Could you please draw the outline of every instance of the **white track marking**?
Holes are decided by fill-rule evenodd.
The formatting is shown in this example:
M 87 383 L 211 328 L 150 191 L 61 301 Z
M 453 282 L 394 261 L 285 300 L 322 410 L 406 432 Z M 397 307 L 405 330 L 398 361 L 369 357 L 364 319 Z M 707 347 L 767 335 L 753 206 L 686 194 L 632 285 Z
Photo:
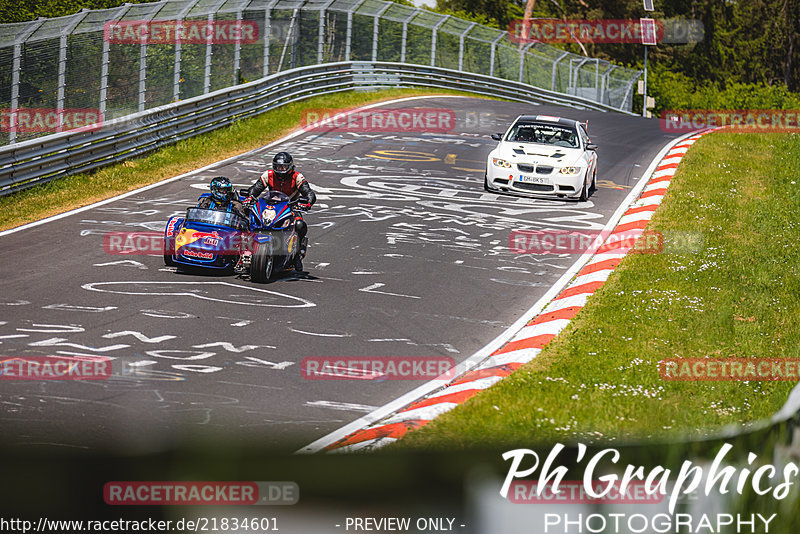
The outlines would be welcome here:
M 93 266 L 97 266 L 99 267 L 104 266 L 108 266 L 123 265 L 135 267 L 141 270 L 147 270 L 148 268 L 147 266 L 137 261 L 133 260 L 118 260 L 120 261 L 115 261 L 104 263 L 93 264 Z
M 392 296 L 417 299 L 422 299 L 418 296 L 399 294 L 389 292 L 377 291 L 375 290 L 386 285 L 382 283 L 376 283 L 371 285 L 364 288 L 358 290 L 358 291 L 385 295 Z
M 83 350 L 86 350 L 94 352 L 106 352 L 130 347 L 130 345 L 124 344 L 120 344 L 103 347 L 91 347 L 83 345 L 71 343 L 68 343 L 66 338 L 56 338 L 58 337 L 31 343 L 27 345 L 36 347 L 53 346 L 58 346 L 71 347 Z
M 269 369 L 276 370 L 282 370 L 288 368 L 296 362 L 286 361 L 276 363 L 258 358 L 250 356 L 245 356 L 245 359 L 250 361 L 245 361 L 235 362 L 239 365 L 242 365 L 250 367 L 265 367 Z
M 296 308 L 315 307 L 316 304 L 303 298 L 250 286 L 244 286 L 222 281 L 208 282 L 175 282 L 153 281 L 121 281 L 119 282 L 100 282 L 83 284 L 81 287 L 86 290 L 126 295 L 159 296 L 186 296 L 210 301 L 249 306 L 288 308 Z M 174 288 L 181 285 L 201 286 L 208 285 L 227 286 L 246 291 L 253 291 L 259 293 L 264 293 L 298 302 L 301 304 L 280 304 L 249 302 L 245 300 L 231 300 L 200 295 L 187 291 L 183 292 Z M 136 291 L 137 286 L 146 286 L 155 284 L 170 288 L 163 291 Z M 131 290 L 120 290 L 106 289 L 104 287 L 128 284 L 132 286 Z
M 85 332 L 84 328 L 78 325 L 65 325 L 43 324 L 32 324 L 31 326 L 37 328 L 16 328 L 17 331 L 25 332 L 44 333 L 78 333 Z
M 311 332 L 305 331 L 298 329 L 290 327 L 289 330 L 293 332 L 308 335 L 323 337 L 334 337 L 338 338 L 347 337 L 352 337 L 352 334 L 346 333 L 331 333 Z
M 196 318 L 196 316 L 183 312 L 179 312 L 164 310 L 139 310 L 143 315 L 151 317 L 169 319 L 181 319 Z
M 99 307 L 80 306 L 65 304 L 53 304 L 51 305 L 43 306 L 42 309 L 62 310 L 67 311 L 81 311 L 95 313 L 100 313 L 117 309 L 115 306 Z
M 364 412 L 369 413 L 378 407 L 375 406 L 353 403 L 319 400 L 317 401 L 308 401 L 305 403 L 307 406 L 316 407 L 329 408 L 334 410 Z
M 151 338 L 137 331 L 121 331 L 119 332 L 109 333 L 102 336 L 103 338 L 110 339 L 127 336 L 132 336 L 142 342 L 149 343 L 158 343 L 177 338 L 173 335 L 165 335 Z
M 240 347 L 237 347 L 232 344 L 228 342 L 213 342 L 200 345 L 195 345 L 191 347 L 196 348 L 205 348 L 220 347 L 224 349 L 229 352 L 240 353 L 261 348 L 269 348 L 273 349 L 277 347 L 273 346 L 259 345 L 244 345 Z

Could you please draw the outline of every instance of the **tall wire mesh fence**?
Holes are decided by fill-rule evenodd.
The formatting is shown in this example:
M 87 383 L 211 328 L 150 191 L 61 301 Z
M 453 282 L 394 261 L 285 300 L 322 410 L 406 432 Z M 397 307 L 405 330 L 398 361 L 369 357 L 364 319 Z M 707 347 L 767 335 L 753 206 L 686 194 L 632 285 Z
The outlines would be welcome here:
M 9 144 L 90 123 L 88 117 L 109 120 L 249 81 L 292 68 L 338 61 L 388 61 L 434 66 L 489 75 L 596 101 L 626 111 L 631 111 L 634 84 L 642 72 L 565 52 L 542 43 L 519 44 L 503 31 L 426 10 L 380 0 L 167 0 L 155 3 L 127 5 L 106 10 L 85 10 L 67 17 L 0 25 L 0 144 Z

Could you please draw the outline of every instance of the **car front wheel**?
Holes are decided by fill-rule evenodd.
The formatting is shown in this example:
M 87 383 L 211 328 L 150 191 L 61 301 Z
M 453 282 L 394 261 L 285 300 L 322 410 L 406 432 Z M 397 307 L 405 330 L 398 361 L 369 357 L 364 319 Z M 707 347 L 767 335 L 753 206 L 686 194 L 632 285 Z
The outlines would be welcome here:
M 589 185 L 584 179 L 584 181 L 579 199 L 579 201 L 584 202 L 588 200 L 589 196 Z

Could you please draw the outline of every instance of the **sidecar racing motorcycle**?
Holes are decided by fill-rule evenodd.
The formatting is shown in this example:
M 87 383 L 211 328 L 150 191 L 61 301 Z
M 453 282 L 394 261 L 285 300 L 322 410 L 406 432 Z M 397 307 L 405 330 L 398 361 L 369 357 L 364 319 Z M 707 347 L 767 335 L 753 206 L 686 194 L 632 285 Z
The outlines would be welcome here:
M 170 217 L 164 231 L 164 261 L 167 266 L 176 266 L 179 270 L 203 272 L 248 273 L 252 282 L 267 283 L 276 273 L 295 269 L 302 270 L 302 258 L 305 247 L 301 247 L 294 222 L 298 217 L 294 210 L 301 209 L 283 193 L 271 190 L 249 207 L 249 221 L 233 212 L 195 208 L 188 208 L 185 217 Z M 246 191 L 238 191 L 238 195 L 241 201 L 246 197 Z M 208 197 L 207 193 L 198 198 Z

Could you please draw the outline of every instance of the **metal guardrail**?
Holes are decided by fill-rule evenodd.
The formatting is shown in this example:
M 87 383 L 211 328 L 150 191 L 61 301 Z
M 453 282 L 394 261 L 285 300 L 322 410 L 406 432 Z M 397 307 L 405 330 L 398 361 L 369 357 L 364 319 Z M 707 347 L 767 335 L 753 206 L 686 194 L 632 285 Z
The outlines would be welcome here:
M 70 16 L 0 25 L 0 145 L 12 144 L 66 130 L 87 111 L 109 121 L 304 66 L 353 61 L 407 63 L 482 74 L 581 97 L 631 111 L 634 85 L 642 72 L 599 59 L 581 56 L 541 43 L 520 43 L 512 33 L 424 9 L 383 0 L 161 0 L 97 10 L 83 10 Z
M 621 112 L 616 108 L 591 100 L 536 88 L 525 84 L 482 75 L 435 67 L 387 62 L 341 62 L 299 68 L 274 74 L 256 81 L 232 87 L 107 122 L 100 129 L 93 131 L 70 131 L 0 147 L 0 196 L 68 175 L 91 170 L 146 153 L 171 143 L 228 125 L 234 121 L 261 113 L 285 104 L 323 94 L 356 89 L 373 89 L 407 87 L 422 87 L 460 90 L 527 103 L 552 103 L 586 109 Z

